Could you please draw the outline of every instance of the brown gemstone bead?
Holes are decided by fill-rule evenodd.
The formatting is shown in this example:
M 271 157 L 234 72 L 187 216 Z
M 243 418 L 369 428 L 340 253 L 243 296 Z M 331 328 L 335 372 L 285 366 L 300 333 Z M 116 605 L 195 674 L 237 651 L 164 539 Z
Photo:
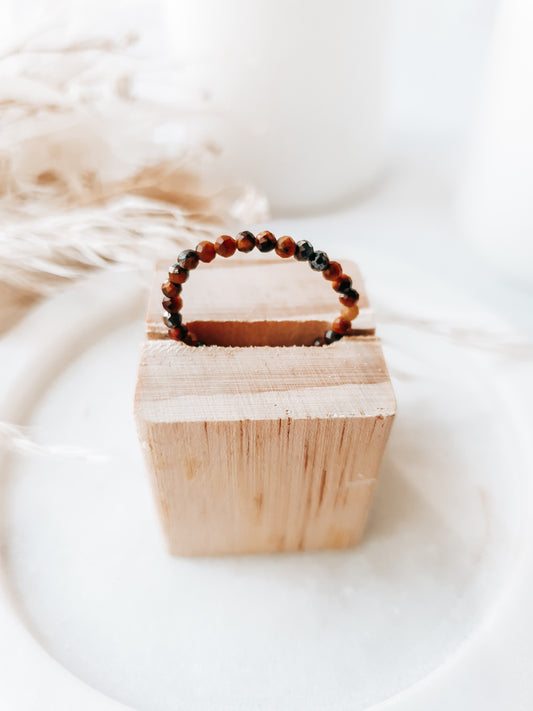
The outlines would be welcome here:
M 256 236 L 256 243 L 259 251 L 264 253 L 269 252 L 276 248 L 277 241 L 274 235 L 269 231 L 263 231 Z
M 189 273 L 187 270 L 183 269 L 180 265 L 176 263 L 170 267 L 168 278 L 171 283 L 176 284 L 182 284 L 188 279 Z
M 345 306 L 341 311 L 341 317 L 346 320 L 351 322 L 358 316 L 359 312 L 359 308 L 356 303 L 350 306 Z
M 231 236 L 225 235 L 221 235 L 216 239 L 215 244 L 215 249 L 217 254 L 223 257 L 231 257 L 235 253 L 236 249 L 236 241 Z
M 199 260 L 204 263 L 208 263 L 212 261 L 216 256 L 216 252 L 215 247 L 213 243 L 209 241 L 201 241 L 196 247 L 196 251 L 198 255 Z
M 340 303 L 344 306 L 350 307 L 357 303 L 359 298 L 359 294 L 353 289 L 349 289 L 345 292 L 339 295 L 339 299 Z
M 174 284 L 170 281 L 164 282 L 161 287 L 161 290 L 164 295 L 170 298 L 174 298 L 174 297 L 178 296 L 182 289 L 182 286 L 179 284 Z
M 341 274 L 339 278 L 332 283 L 332 286 L 334 290 L 341 293 L 345 293 L 349 289 L 350 289 L 352 285 L 352 281 L 350 277 L 345 274 Z
M 256 243 L 255 240 L 255 236 L 251 232 L 247 231 L 243 231 L 238 234 L 236 238 L 237 244 L 237 250 L 244 253 L 248 253 L 254 249 Z
M 296 251 L 296 244 L 294 240 L 289 236 L 283 236 L 277 240 L 277 243 L 275 249 L 277 255 L 283 258 L 289 258 L 294 256 Z
M 335 261 L 331 261 L 328 268 L 322 272 L 325 279 L 331 281 L 335 281 L 342 275 L 342 269 L 341 264 Z
M 178 296 L 173 298 L 167 298 L 163 299 L 162 303 L 163 307 L 167 312 L 172 313 L 176 313 L 180 311 L 183 305 L 181 297 Z
M 181 325 L 174 328 L 169 329 L 168 336 L 172 339 L 178 341 L 183 341 L 187 336 L 187 330 L 185 326 Z
M 335 319 L 332 324 L 332 329 L 337 333 L 343 335 L 349 330 L 351 326 L 351 321 L 345 320 L 342 316 Z
M 198 265 L 199 259 L 198 255 L 195 250 L 189 249 L 184 250 L 178 255 L 177 262 L 181 267 L 187 270 L 195 269 Z

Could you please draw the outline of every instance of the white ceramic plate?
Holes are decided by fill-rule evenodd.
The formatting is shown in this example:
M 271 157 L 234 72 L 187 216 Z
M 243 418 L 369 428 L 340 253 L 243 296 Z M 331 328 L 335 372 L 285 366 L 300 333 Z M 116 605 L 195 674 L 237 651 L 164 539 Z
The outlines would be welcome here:
M 144 307 L 138 284 L 127 275 L 106 275 L 79 286 L 42 305 L 8 337 L 2 353 L 17 352 L 3 392 L 3 417 L 26 421 L 42 442 L 74 446 L 107 458 L 20 457 L 11 461 L 2 482 L 3 528 L 0 603 L 0 701 L 5 709 L 103 710 L 126 707 L 146 711 L 190 709 L 326 710 L 384 708 L 392 710 L 532 708 L 533 689 L 528 677 L 532 655 L 530 598 L 533 591 L 533 537 L 528 512 L 532 510 L 530 433 L 531 419 L 521 386 L 531 375 L 531 365 L 454 342 L 454 338 L 407 324 L 382 323 L 379 328 L 400 405 L 363 544 L 347 551 L 197 560 L 172 559 L 165 553 L 138 448 L 132 418 L 132 401 Z M 395 306 L 401 289 L 405 308 L 417 304 L 417 291 L 409 278 L 397 279 L 385 269 L 383 283 L 373 282 L 374 296 L 385 308 Z M 492 320 L 472 305 L 461 303 L 461 319 Z M 442 304 L 425 304 L 425 317 L 431 319 L 448 300 L 442 283 Z

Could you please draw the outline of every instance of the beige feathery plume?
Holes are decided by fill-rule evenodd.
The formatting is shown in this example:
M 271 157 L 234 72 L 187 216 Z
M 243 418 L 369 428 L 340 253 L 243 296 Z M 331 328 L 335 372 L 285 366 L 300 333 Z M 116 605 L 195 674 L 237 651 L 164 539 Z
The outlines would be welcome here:
M 235 225 L 248 225 L 267 216 L 266 201 L 250 185 L 214 186 L 207 178 L 211 162 L 216 159 L 216 148 L 209 145 L 192 145 L 180 123 L 192 111 L 177 100 L 164 102 L 145 97 L 140 89 L 143 74 L 157 71 L 145 57 L 141 62 L 133 51 L 138 38 L 130 34 L 118 40 L 90 39 L 52 47 L 37 36 L 9 49 L 0 58 L 3 80 L 0 87 L 0 298 L 2 304 L 0 330 L 12 322 L 20 307 L 91 270 L 109 266 L 144 267 L 163 255 L 174 257 L 179 248 Z M 179 97 L 179 72 L 165 68 L 167 79 Z M 161 141 L 161 132 L 170 139 Z
M 146 268 L 163 255 L 173 259 L 182 247 L 234 227 L 265 219 L 267 209 L 266 200 L 249 185 L 215 185 L 207 178 L 218 148 L 191 142 L 182 124 L 193 110 L 184 99 L 180 105 L 180 72 L 145 56 L 135 56 L 137 37 L 130 33 L 119 39 L 89 38 L 60 44 L 47 40 L 44 31 L 17 43 L 0 55 L 0 278 L 0 332 L 6 330 L 35 300 L 97 268 Z M 37 445 L 27 433 L 9 423 L 0 423 L 0 450 L 64 456 L 89 456 L 85 451 Z M 168 83 L 169 90 L 161 94 L 177 98 L 164 101 L 146 95 L 140 87 L 153 84 L 155 80 Z

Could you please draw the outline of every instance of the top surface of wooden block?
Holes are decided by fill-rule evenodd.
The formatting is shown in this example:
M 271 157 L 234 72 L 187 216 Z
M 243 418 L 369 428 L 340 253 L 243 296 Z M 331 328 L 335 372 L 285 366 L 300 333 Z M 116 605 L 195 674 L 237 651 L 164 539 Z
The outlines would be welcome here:
M 379 340 L 374 337 L 374 320 L 359 271 L 354 263 L 346 263 L 345 268 L 360 293 L 361 314 L 354 322 L 355 329 L 340 342 L 321 348 L 308 347 L 316 337 L 323 334 L 340 310 L 338 296 L 321 274 L 313 271 L 305 264 L 262 255 L 256 257 L 245 255 L 197 267 L 183 287 L 184 321 L 210 348 L 194 348 L 167 339 L 162 318 L 160 283 L 166 279 L 167 263 L 157 265 L 147 319 L 147 341 L 142 349 L 136 405 L 138 414 L 147 422 L 182 422 L 352 417 L 389 417 L 395 412 L 395 400 Z
M 200 264 L 183 286 L 183 319 L 201 339 L 210 344 L 226 346 L 257 345 L 310 345 L 316 336 L 323 334 L 340 312 L 338 297 L 321 273 L 311 270 L 307 264 L 265 255 L 236 255 L 229 259 L 217 258 L 212 264 Z M 157 266 L 152 287 L 147 319 L 147 335 L 149 339 L 165 339 L 167 330 L 162 320 L 160 284 L 166 280 L 169 263 L 160 261 Z M 354 322 L 351 334 L 374 335 L 375 324 L 359 269 L 353 262 L 343 262 L 345 272 L 351 276 L 360 296 L 360 314 Z

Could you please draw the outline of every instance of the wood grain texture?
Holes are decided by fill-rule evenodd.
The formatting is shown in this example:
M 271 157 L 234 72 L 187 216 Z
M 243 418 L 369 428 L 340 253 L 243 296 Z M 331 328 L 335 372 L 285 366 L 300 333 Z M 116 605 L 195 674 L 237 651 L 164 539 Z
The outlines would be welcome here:
M 358 542 L 364 527 L 383 453 L 395 412 L 395 400 L 379 342 L 373 335 L 352 335 L 328 347 L 284 346 L 250 346 L 193 348 L 161 338 L 155 307 L 163 274 L 158 270 L 147 321 L 148 337 L 142 347 L 135 404 L 138 433 L 171 553 L 183 555 L 203 555 L 343 547 Z M 300 298 L 301 281 L 289 278 L 282 293 L 273 291 L 267 305 L 256 296 L 243 302 L 240 269 L 225 266 L 211 271 L 223 286 L 197 292 L 193 316 L 202 317 L 214 339 L 223 340 L 224 325 L 230 317 L 245 328 L 234 332 L 242 339 L 250 330 L 259 342 L 277 341 L 275 317 L 298 325 L 293 333 L 316 336 L 316 318 L 332 307 Z M 290 272 L 282 261 L 267 260 L 241 269 L 252 269 L 258 294 L 264 294 L 276 280 L 272 265 L 279 265 L 283 274 Z M 359 275 L 356 286 L 363 294 L 369 331 L 373 332 L 372 317 Z M 316 284 L 326 281 L 300 264 L 293 264 Z M 282 304 L 297 304 L 300 311 L 287 317 Z M 218 305 L 210 303 L 213 293 L 223 293 Z M 331 286 L 322 298 L 331 299 Z

